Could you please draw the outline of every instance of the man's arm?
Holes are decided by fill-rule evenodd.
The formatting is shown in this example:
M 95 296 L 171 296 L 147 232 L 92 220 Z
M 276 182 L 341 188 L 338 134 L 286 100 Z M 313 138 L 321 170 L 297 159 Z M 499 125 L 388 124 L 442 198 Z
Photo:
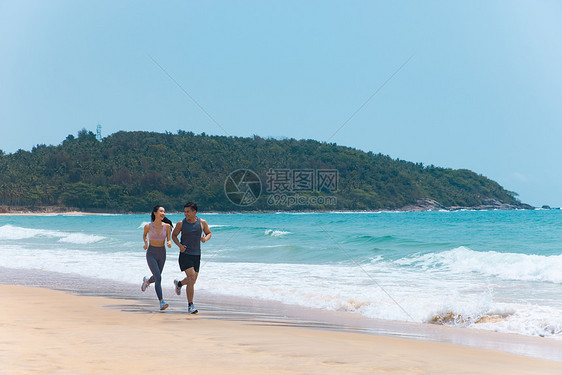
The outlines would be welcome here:
M 182 245 L 177 236 L 181 232 L 182 226 L 182 221 L 181 221 L 177 223 L 172 234 L 172 239 L 177 246 L 179 247 L 180 251 L 180 252 L 184 252 L 186 249 L 187 248 L 183 245 Z
M 206 235 L 201 238 L 201 242 L 204 243 L 210 239 L 212 235 L 211 231 L 206 220 L 201 219 L 202 229 L 205 234 Z

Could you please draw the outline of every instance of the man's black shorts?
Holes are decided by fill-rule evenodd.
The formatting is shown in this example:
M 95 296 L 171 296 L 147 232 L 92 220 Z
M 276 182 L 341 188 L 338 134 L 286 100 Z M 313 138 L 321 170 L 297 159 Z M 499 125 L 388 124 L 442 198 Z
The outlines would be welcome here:
M 181 271 L 185 271 L 185 270 L 193 267 L 195 272 L 199 272 L 201 255 L 192 255 L 180 252 L 179 257 L 179 263 L 180 269 Z

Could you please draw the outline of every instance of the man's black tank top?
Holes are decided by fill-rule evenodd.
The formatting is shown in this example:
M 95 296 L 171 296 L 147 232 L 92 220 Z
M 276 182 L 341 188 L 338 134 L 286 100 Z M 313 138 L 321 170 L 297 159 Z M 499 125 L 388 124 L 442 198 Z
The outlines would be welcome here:
M 185 218 L 182 222 L 181 238 L 180 241 L 183 245 L 187 247 L 185 254 L 194 255 L 201 255 L 201 236 L 202 232 L 201 223 L 198 217 L 195 223 L 189 223 Z

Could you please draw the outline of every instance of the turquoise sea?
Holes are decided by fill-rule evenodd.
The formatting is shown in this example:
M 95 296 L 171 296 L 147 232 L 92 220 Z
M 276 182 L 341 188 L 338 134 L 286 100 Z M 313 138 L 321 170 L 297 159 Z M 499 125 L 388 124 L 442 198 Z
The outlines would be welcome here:
M 202 265 L 195 291 L 220 296 L 279 302 L 284 304 L 357 314 L 367 318 L 397 321 L 432 323 L 562 340 L 562 210 L 522 211 L 394 212 L 360 213 L 355 212 L 238 214 L 201 213 L 197 216 L 207 220 L 213 233 L 212 239 L 203 245 Z M 119 283 L 140 286 L 143 275 L 149 275 L 142 246 L 142 227 L 151 219 L 146 215 L 90 215 L 0 216 L 0 267 L 16 272 L 46 271 Z M 164 295 L 173 296 L 173 279 L 181 276 L 177 263 L 178 248 L 174 245 L 168 252 L 163 277 Z M 182 213 L 167 214 L 174 223 L 182 219 Z

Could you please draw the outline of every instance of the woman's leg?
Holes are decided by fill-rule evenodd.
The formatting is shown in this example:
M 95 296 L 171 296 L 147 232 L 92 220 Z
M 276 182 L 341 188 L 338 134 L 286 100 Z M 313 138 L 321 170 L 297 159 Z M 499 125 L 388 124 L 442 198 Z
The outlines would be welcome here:
M 149 251 L 147 251 L 146 256 L 147 262 L 150 269 L 153 275 L 150 279 L 150 283 L 155 282 L 155 289 L 157 296 L 160 301 L 164 298 L 162 297 L 161 278 L 161 268 L 159 264 L 159 259 L 158 254 L 153 253 L 149 247 Z

